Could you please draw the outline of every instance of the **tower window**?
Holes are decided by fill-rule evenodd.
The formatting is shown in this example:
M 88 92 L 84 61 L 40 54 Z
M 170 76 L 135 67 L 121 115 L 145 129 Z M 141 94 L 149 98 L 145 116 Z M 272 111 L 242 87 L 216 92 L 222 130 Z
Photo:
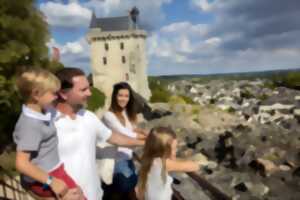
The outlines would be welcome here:
M 126 57 L 124 56 L 122 56 L 122 63 L 125 64 L 126 62 Z
M 105 57 L 103 57 L 103 65 L 106 65 L 107 63 L 107 58 Z
M 126 73 L 126 78 L 125 76 L 127 82 L 128 80 L 129 82 L 129 75 L 130 74 Z
M 105 43 L 105 50 L 108 51 L 109 49 L 109 47 L 108 43 Z
M 131 64 L 130 67 L 130 72 L 134 73 L 135 75 L 136 71 L 135 68 L 135 64 Z
M 122 41 L 120 44 L 120 49 L 123 50 L 124 48 L 124 43 Z

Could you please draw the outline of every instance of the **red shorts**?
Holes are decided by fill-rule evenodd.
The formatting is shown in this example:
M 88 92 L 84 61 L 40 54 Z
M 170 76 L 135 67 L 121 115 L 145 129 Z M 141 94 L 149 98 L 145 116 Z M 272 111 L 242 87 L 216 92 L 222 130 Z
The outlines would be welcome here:
M 69 189 L 76 188 L 77 186 L 77 184 L 75 182 L 66 172 L 62 163 L 59 167 L 49 173 L 49 175 L 61 180 L 63 180 Z M 49 188 L 44 188 L 42 183 L 36 182 L 33 183 L 29 185 L 27 185 L 29 190 L 33 192 L 35 194 L 41 197 L 56 197 L 55 193 L 48 187 Z

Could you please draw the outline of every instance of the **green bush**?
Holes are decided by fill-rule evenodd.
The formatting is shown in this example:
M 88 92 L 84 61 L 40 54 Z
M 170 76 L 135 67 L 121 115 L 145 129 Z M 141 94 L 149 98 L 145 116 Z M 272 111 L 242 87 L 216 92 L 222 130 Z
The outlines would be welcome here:
M 174 105 L 175 104 L 186 104 L 186 101 L 180 96 L 179 96 L 173 95 L 175 96 L 171 96 L 169 100 L 169 103 Z
M 229 107 L 226 111 L 229 113 L 234 113 L 236 111 L 233 107 Z
M 93 111 L 95 111 L 100 108 L 104 106 L 105 102 L 105 98 L 106 98 L 104 94 L 105 93 L 103 93 L 99 90 L 96 88 L 92 87 L 91 90 L 92 94 L 88 101 L 88 105 L 87 109 Z
M 268 95 L 264 94 L 261 95 L 257 98 L 262 101 L 266 100 L 267 98 L 268 100 Z
M 246 99 L 255 98 L 255 96 L 249 91 L 245 89 L 245 91 L 244 89 L 241 93 L 241 97 L 245 98 Z
M 157 102 L 164 102 L 164 103 L 168 102 L 171 96 L 170 92 L 166 90 L 162 90 L 156 89 L 151 91 L 152 93 L 152 95 L 150 99 L 150 102 L 154 103 Z
M 166 88 L 166 84 L 163 83 L 165 82 L 162 82 L 154 78 L 150 78 L 149 81 L 149 85 L 152 95 L 150 99 L 150 102 L 154 103 L 157 102 L 165 102 L 163 103 L 169 102 L 170 96 L 171 98 L 171 93 Z
M 188 104 L 195 104 L 195 103 L 192 99 L 192 98 L 187 96 L 181 95 L 179 96 Z
M 264 87 L 268 88 L 272 90 L 274 90 L 276 88 L 276 84 L 275 86 L 274 81 L 268 81 L 270 80 L 266 81 L 264 84 Z
M 200 112 L 200 107 L 196 106 L 198 107 L 193 107 L 191 112 L 193 116 L 194 115 L 198 115 Z
M 278 87 L 279 86 L 281 86 L 296 89 L 300 89 L 300 72 L 290 72 L 283 76 L 276 75 L 278 76 L 273 76 L 272 80 L 273 80 L 274 85 Z

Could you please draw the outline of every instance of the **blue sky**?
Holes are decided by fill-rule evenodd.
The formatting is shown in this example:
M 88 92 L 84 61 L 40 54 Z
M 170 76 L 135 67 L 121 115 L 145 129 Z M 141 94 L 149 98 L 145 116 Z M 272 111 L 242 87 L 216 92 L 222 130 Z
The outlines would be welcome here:
M 256 71 L 295 68 L 300 67 L 300 41 L 298 37 L 300 33 L 300 1 L 296 0 L 242 0 L 151 0 L 39 0 L 36 5 L 44 14 L 50 27 L 51 39 L 48 44 L 49 48 L 54 46 L 59 48 L 61 52 L 61 61 L 67 66 L 80 67 L 88 73 L 90 69 L 89 46 L 85 39 L 92 11 L 96 12 L 97 17 L 127 16 L 128 10 L 136 5 L 140 10 L 141 23 L 148 33 L 147 43 L 148 75 L 179 74 L 203 74 L 237 72 Z

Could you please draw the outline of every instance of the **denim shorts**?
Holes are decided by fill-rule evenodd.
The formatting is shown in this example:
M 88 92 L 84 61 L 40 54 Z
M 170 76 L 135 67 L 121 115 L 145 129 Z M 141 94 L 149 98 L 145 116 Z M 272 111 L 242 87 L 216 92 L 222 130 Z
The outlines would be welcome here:
M 132 191 L 135 187 L 137 183 L 138 178 L 134 164 L 132 160 L 117 160 L 115 164 L 113 179 L 113 183 L 110 185 L 102 185 L 104 186 L 103 189 L 106 190 L 106 189 L 111 190 L 117 192 L 128 192 Z

